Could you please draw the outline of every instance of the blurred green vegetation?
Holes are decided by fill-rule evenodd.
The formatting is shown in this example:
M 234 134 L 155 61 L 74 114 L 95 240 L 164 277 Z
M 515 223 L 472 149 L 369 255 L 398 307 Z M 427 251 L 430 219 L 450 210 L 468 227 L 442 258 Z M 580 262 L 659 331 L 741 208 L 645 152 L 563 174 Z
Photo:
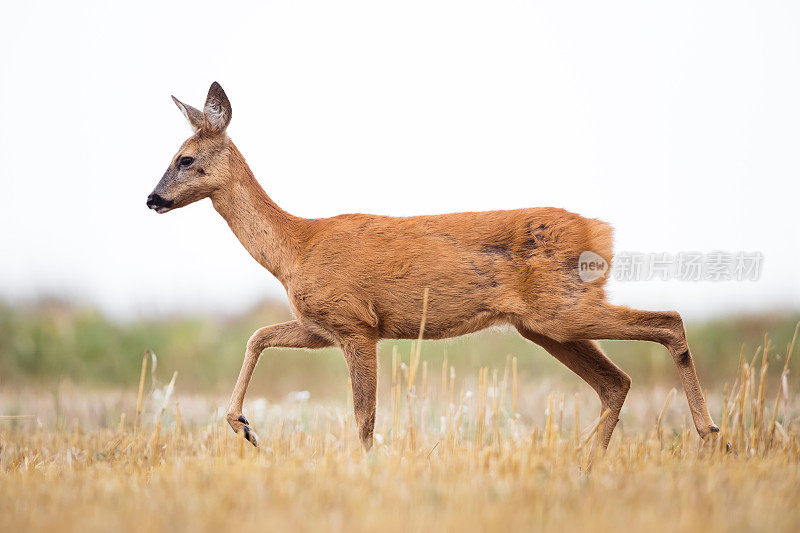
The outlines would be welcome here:
M 122 322 L 109 319 L 95 310 L 51 302 L 18 306 L 0 303 L 0 385 L 25 387 L 69 381 L 81 386 L 136 387 L 143 351 L 150 348 L 158 355 L 158 374 L 164 382 L 177 370 L 182 391 L 204 393 L 227 393 L 236 379 L 248 337 L 258 327 L 290 319 L 288 309 L 279 302 L 267 302 L 238 317 L 181 316 Z M 750 361 L 767 335 L 770 340 L 770 374 L 778 374 L 800 312 L 724 317 L 687 326 L 689 341 L 701 380 L 706 387 L 721 387 L 724 382 L 733 380 L 740 353 Z M 570 380 L 578 387 L 578 379 L 542 350 L 510 331 L 491 330 L 456 339 L 423 342 L 422 359 L 428 361 L 430 380 L 439 378 L 444 352 L 460 376 L 473 374 L 482 366 L 504 369 L 508 354 L 518 357 L 520 380 Z M 294 390 L 310 390 L 315 397 L 342 397 L 346 390 L 347 371 L 340 351 L 332 349 L 316 351 L 271 349 L 264 353 L 251 385 L 251 394 L 277 399 Z M 638 383 L 658 383 L 679 387 L 677 374 L 666 349 L 656 344 L 640 342 L 602 342 L 605 352 Z M 391 378 L 392 349 L 396 345 L 401 359 L 408 362 L 411 341 L 383 341 L 380 346 L 381 387 L 387 388 Z

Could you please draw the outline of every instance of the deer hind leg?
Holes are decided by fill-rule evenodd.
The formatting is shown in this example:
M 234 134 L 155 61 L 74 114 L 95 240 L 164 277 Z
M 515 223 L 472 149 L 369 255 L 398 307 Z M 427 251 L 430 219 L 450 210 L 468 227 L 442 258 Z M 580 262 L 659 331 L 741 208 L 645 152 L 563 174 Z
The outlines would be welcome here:
M 295 348 L 322 348 L 332 346 L 330 341 L 310 331 L 295 320 L 265 327 L 258 330 L 248 339 L 245 357 L 227 409 L 226 419 L 236 433 L 242 430 L 247 440 L 257 447 L 257 438 L 248 421 L 242 414 L 244 397 L 255 367 L 263 350 L 272 347 Z
M 365 450 L 369 451 L 373 444 L 373 434 L 375 421 L 376 407 L 377 377 L 377 340 L 366 338 L 349 338 L 340 343 L 348 366 L 352 387 L 354 412 L 360 440 Z
M 596 391 L 601 401 L 601 414 L 607 410 L 611 411 L 604 422 L 602 431 L 598 431 L 592 447 L 592 452 L 599 446 L 606 450 L 619 418 L 619 414 L 630 388 L 631 378 L 606 356 L 595 342 L 590 340 L 582 340 L 559 342 L 522 327 L 518 327 L 520 334 L 527 339 L 541 346 L 558 360 L 579 376 Z
M 669 351 L 676 365 L 685 392 L 696 429 L 702 438 L 719 431 L 711 418 L 697 375 L 692 356 L 689 349 L 682 320 L 679 314 L 673 311 L 659 312 L 642 311 L 620 306 L 604 304 L 601 309 L 590 317 L 591 322 L 579 326 L 569 334 L 577 338 L 592 339 L 641 340 L 657 342 L 665 346 Z

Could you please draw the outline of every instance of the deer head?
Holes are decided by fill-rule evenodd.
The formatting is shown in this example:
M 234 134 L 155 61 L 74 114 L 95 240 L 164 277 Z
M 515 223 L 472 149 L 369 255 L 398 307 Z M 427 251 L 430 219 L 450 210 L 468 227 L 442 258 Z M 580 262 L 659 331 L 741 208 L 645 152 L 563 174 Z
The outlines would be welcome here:
M 161 179 L 147 199 L 147 206 L 160 214 L 192 203 L 209 196 L 230 179 L 229 158 L 230 143 L 225 131 L 232 117 L 231 105 L 221 86 L 215 81 L 210 87 L 203 111 L 197 109 L 181 102 L 173 96 L 173 100 L 189 122 L 194 132 L 181 146 Z

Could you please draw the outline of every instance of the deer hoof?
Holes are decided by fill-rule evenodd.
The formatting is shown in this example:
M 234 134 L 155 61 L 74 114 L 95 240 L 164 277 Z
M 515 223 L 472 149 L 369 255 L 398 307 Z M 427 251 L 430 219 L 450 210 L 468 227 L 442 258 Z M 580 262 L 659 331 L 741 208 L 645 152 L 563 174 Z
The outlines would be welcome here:
M 707 427 L 703 430 L 698 429 L 698 432 L 702 440 L 704 440 L 712 436 L 716 436 L 716 434 L 719 434 L 719 428 L 713 423 Z
M 254 447 L 258 448 L 258 441 L 257 436 L 253 430 L 247 425 L 243 425 L 243 430 L 245 439 L 249 441 Z
M 258 438 L 255 432 L 250 426 L 249 421 L 242 415 L 230 413 L 226 417 L 229 424 L 237 435 L 241 429 L 246 440 L 251 443 L 254 447 L 258 447 Z
M 365 452 L 369 452 L 372 449 L 373 445 L 373 437 L 370 436 L 368 439 L 362 439 L 362 446 Z

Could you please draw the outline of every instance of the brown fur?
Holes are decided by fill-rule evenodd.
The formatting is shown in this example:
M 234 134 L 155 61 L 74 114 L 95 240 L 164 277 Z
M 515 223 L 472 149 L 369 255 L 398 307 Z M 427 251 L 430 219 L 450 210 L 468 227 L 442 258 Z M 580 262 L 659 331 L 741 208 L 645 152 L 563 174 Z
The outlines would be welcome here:
M 611 411 L 596 442 L 606 448 L 630 385 L 630 378 L 607 358 L 592 339 L 631 339 L 656 341 L 666 346 L 676 361 L 698 432 L 702 437 L 715 430 L 699 385 L 680 318 L 675 312 L 647 312 L 609 305 L 605 300 L 604 277 L 586 284 L 578 277 L 578 258 L 582 251 L 594 251 L 610 264 L 612 257 L 612 230 L 608 224 L 552 207 L 397 218 L 353 213 L 324 219 L 303 219 L 289 214 L 276 205 L 258 184 L 240 152 L 223 132 L 232 113 L 220 86 L 213 84 L 206 107 L 216 118 L 201 121 L 197 111 L 175 100 L 197 131 L 186 141 L 154 193 L 172 202 L 174 209 L 207 196 L 249 253 L 284 284 L 296 320 L 260 329 L 249 339 L 244 362 L 228 408 L 228 420 L 236 432 L 243 428 L 255 445 L 255 437 L 241 413 L 245 391 L 261 351 L 269 347 L 317 348 L 337 346 L 342 349 L 350 371 L 356 420 L 364 447 L 371 447 L 375 415 L 376 379 L 376 345 L 379 339 L 416 338 L 420 327 L 424 289 L 429 289 L 425 337 L 439 339 L 468 334 L 494 325 L 511 324 L 526 338 L 542 346 L 598 391 L 603 408 Z M 196 158 L 191 168 L 177 169 L 177 162 L 186 155 Z

